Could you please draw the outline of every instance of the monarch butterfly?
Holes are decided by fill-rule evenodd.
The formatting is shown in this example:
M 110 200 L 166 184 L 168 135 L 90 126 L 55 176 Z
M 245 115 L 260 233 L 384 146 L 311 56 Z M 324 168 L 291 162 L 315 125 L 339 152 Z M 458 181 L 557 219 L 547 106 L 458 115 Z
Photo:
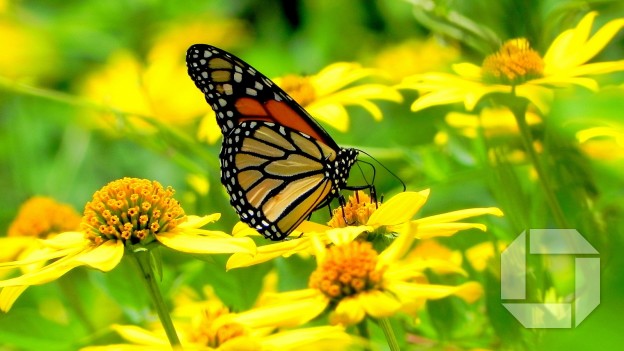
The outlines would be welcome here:
M 206 100 L 215 112 L 218 124 L 224 137 L 220 154 L 221 180 L 230 197 L 230 202 L 237 212 L 241 220 L 268 238 L 276 241 L 285 238 L 306 218 L 315 210 L 326 205 L 346 187 L 350 169 L 357 159 L 358 151 L 352 148 L 341 148 L 319 124 L 291 97 L 265 76 L 236 56 L 213 46 L 202 44 L 194 44 L 187 50 L 186 60 L 189 74 L 196 85 L 205 95 Z

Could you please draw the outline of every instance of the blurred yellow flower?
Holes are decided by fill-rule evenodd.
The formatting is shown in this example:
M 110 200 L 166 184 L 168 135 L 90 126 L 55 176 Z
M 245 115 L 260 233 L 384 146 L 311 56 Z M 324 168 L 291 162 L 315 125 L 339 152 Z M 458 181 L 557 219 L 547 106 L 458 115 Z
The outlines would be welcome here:
M 144 118 L 152 118 L 159 122 L 171 123 L 185 125 L 196 120 L 210 111 L 210 107 L 197 97 L 198 92 L 192 83 L 188 81 L 187 72 L 183 54 L 190 45 L 199 42 L 208 42 L 226 46 L 245 38 L 244 25 L 237 21 L 204 21 L 198 22 L 188 22 L 182 25 L 173 25 L 157 38 L 156 43 L 147 54 L 147 62 L 143 63 L 135 54 L 127 51 L 120 51 L 111 55 L 105 67 L 87 77 L 81 84 L 79 89 L 86 98 L 111 109 L 110 113 L 105 114 L 106 119 L 103 124 L 113 125 L 118 120 L 116 114 L 120 112 L 127 116 L 132 126 L 140 128 L 147 128 L 147 132 L 151 131 Z
M 540 112 L 547 112 L 553 96 L 552 87 L 582 86 L 592 90 L 598 90 L 598 83 L 588 76 L 624 70 L 624 60 L 603 62 L 587 63 L 599 53 L 614 37 L 624 25 L 624 18 L 610 21 L 598 30 L 594 35 L 589 36 L 597 12 L 589 12 L 575 28 L 564 31 L 552 43 L 543 58 L 530 47 L 527 40 L 523 38 L 510 40 L 504 43 L 500 51 L 485 58 L 482 67 L 469 63 L 461 63 L 451 66 L 456 74 L 440 73 L 425 73 L 406 78 L 399 87 L 418 90 L 421 95 L 411 106 L 413 112 L 433 106 L 463 102 L 466 110 L 472 110 L 484 96 L 495 93 L 513 94 L 528 99 Z
M 418 230 L 418 224 L 410 223 L 405 226 L 399 236 L 382 253 L 377 253 L 368 241 L 354 240 L 354 233 L 347 230 L 333 231 L 327 234 L 332 244 L 328 246 L 316 237 L 312 238 L 318 268 L 310 276 L 308 289 L 275 294 L 272 300 L 265 300 L 265 304 L 258 310 L 276 311 L 274 320 L 280 319 L 285 325 L 293 323 L 303 323 L 317 316 L 326 310 L 330 309 L 330 323 L 335 324 L 357 324 L 367 316 L 375 318 L 389 317 L 401 311 L 412 313 L 428 299 L 437 299 L 453 295 L 458 296 L 472 303 L 481 296 L 482 289 L 479 284 L 472 282 L 465 283 L 458 286 L 450 286 L 429 284 L 423 272 L 427 268 L 406 258 L 406 254 L 412 245 Z
M 480 133 L 480 129 L 485 137 L 502 137 L 504 138 L 515 135 L 519 135 L 518 126 L 515 118 L 513 114 L 509 109 L 500 107 L 486 107 L 480 110 L 479 115 L 457 112 L 450 112 L 445 116 L 445 120 L 448 125 L 458 130 L 459 133 L 470 138 L 476 138 Z M 538 114 L 532 111 L 528 111 L 525 115 L 526 120 L 529 125 L 538 125 L 542 121 Z
M 267 314 L 262 311 L 251 310 L 240 313 L 233 313 L 217 299 L 198 302 L 190 301 L 177 307 L 172 313 L 182 346 L 186 350 L 235 350 L 260 351 L 277 350 L 281 351 L 298 350 L 345 349 L 349 345 L 362 344 L 359 339 L 346 333 L 342 327 L 324 326 L 278 331 L 272 324 L 273 316 Z M 112 328 L 129 343 L 100 346 L 83 347 L 80 351 L 163 350 L 171 350 L 163 329 L 158 323 L 146 329 L 130 325 L 113 325 Z
M 487 241 L 482 243 L 475 245 L 469 248 L 465 251 L 465 255 L 467 260 L 471 265 L 474 269 L 480 272 L 486 269 L 494 258 L 499 256 L 501 252 L 505 249 L 507 245 L 505 243 L 499 242 L 496 245 L 491 242 Z M 498 265 L 491 271 L 498 272 L 500 265 Z
M 12 21 L 5 16 L 0 19 L 0 36 L 4 48 L 0 57 L 0 70 L 2 77 L 6 78 L 19 80 L 22 82 L 28 82 L 42 78 L 48 78 L 57 72 L 59 60 L 53 42 L 49 37 L 49 33 L 39 28 Z
M 380 75 L 380 70 L 365 68 L 356 63 L 340 62 L 328 65 L 316 74 L 309 76 L 303 76 L 289 75 L 274 79 L 275 83 L 291 96 L 314 118 L 343 132 L 348 131 L 349 115 L 345 106 L 358 106 L 363 108 L 372 115 L 374 119 L 378 121 L 382 119 L 383 115 L 382 111 L 373 100 L 382 100 L 396 102 L 402 102 L 402 96 L 392 87 L 383 84 L 361 82 L 365 79 Z M 212 143 L 220 139 L 221 133 L 214 114 L 201 122 L 199 139 Z
M 379 53 L 375 59 L 375 67 L 389 74 L 397 81 L 399 81 L 408 76 L 415 74 L 440 70 L 446 67 L 449 63 L 457 61 L 459 57 L 459 51 L 456 47 L 445 45 L 439 40 L 433 36 L 423 40 L 409 40 L 399 44 L 385 48 Z
M 20 208 L 16 217 L 8 228 L 8 236 L 0 238 L 0 262 L 35 259 L 46 251 L 41 244 L 40 239 L 49 239 L 62 232 L 79 229 L 81 217 L 71 206 L 60 203 L 50 197 L 36 196 L 24 202 Z M 28 287 L 24 286 L 0 289 L 0 302 L 5 295 L 9 301 L 13 301 Z M 38 268 L 46 262 L 41 262 L 20 267 L 23 272 L 28 272 Z M 0 267 L 0 278 L 6 277 L 14 270 L 9 267 Z M 7 310 L 12 302 L 5 304 L 0 303 L 0 310 Z
M 329 235 L 338 232 L 349 232 L 354 238 L 363 233 L 375 233 L 394 238 L 404 225 L 411 221 L 418 224 L 417 238 L 425 239 L 437 236 L 450 236 L 459 231 L 473 228 L 481 230 L 487 229 L 483 224 L 456 222 L 466 218 L 488 214 L 502 216 L 502 212 L 497 208 L 476 208 L 463 210 L 412 220 L 428 199 L 429 189 L 418 192 L 404 192 L 396 195 L 383 204 L 375 204 L 368 195 L 360 191 L 351 196 L 345 206 L 335 209 L 328 226 L 307 221 L 303 222 L 291 236 L 293 239 L 275 243 L 259 246 L 255 255 L 243 253 L 235 253 L 229 259 L 226 265 L 227 269 L 244 267 L 264 262 L 280 256 L 287 257 L 295 253 L 314 254 L 312 238 L 316 237 L 323 242 L 329 243 Z M 256 231 L 240 223 L 233 232 L 233 236 L 242 236 L 259 235 Z
M 576 133 L 576 137 L 580 144 L 582 151 L 590 157 L 598 160 L 609 161 L 624 160 L 624 125 L 613 125 L 609 126 L 597 126 L 581 130 Z
M 42 242 L 42 248 L 38 252 L 34 252 L 25 259 L 10 262 L 0 263 L 0 270 L 18 268 L 34 264 L 45 264 L 16 277 L 0 281 L 0 287 L 5 288 L 0 295 L 0 308 L 7 311 L 21 292 L 20 287 L 43 284 L 57 279 L 75 267 L 86 266 L 106 272 L 117 266 L 126 251 L 143 250 L 152 243 L 159 243 L 174 250 L 188 253 L 207 254 L 241 252 L 255 253 L 255 245 L 250 238 L 235 238 L 222 232 L 199 229 L 204 225 L 216 221 L 220 215 L 216 214 L 202 217 L 186 216 L 179 204 L 173 197 L 174 191 L 171 187 L 163 188 L 159 182 L 133 178 L 125 178 L 109 183 L 94 194 L 92 201 L 87 203 L 81 225 L 82 231 L 64 232 Z

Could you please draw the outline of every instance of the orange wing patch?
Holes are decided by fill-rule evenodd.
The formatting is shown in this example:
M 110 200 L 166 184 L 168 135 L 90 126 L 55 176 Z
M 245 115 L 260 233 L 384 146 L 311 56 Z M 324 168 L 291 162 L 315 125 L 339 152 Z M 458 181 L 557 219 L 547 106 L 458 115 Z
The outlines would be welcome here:
M 292 109 L 285 103 L 274 100 L 270 100 L 265 103 L 266 108 L 276 123 L 290 128 L 306 134 L 319 141 L 326 143 L 323 137 L 316 132 L 309 124 L 306 120 L 307 116 L 302 116 Z

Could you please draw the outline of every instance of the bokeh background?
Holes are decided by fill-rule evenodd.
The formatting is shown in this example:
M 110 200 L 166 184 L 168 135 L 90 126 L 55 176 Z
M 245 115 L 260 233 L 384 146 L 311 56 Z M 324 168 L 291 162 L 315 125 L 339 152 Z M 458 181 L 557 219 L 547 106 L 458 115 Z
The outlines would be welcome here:
M 81 212 L 95 191 L 111 181 L 126 176 L 153 179 L 173 187 L 187 214 L 223 213 L 216 227 L 229 233 L 237 219 L 219 182 L 219 140 L 211 136 L 209 107 L 186 73 L 184 52 L 193 43 L 208 43 L 235 53 L 269 77 L 313 75 L 334 62 L 352 62 L 378 71 L 367 80 L 392 87 L 411 74 L 449 70 L 452 63 L 468 61 L 478 64 L 505 39 L 524 37 L 542 54 L 559 33 L 576 25 L 586 12 L 598 10 L 596 27 L 624 15 L 624 4 L 615 0 L 486 1 L 312 0 L 159 1 L 151 0 L 89 1 L 0 1 L 0 236 L 4 236 L 23 202 L 35 195 L 49 196 Z M 505 211 L 505 218 L 482 218 L 489 231 L 469 230 L 435 244 L 459 255 L 471 278 L 483 284 L 486 293 L 478 303 L 469 305 L 453 299 L 431 302 L 418 323 L 405 328 L 410 350 L 594 350 L 616 350 L 624 341 L 620 326 L 624 309 L 623 236 L 624 152 L 624 74 L 614 73 L 599 77 L 602 89 L 594 93 L 581 88 L 558 90 L 551 111 L 531 125 L 567 218 L 601 253 L 602 303 L 578 328 L 558 330 L 526 330 L 501 307 L 497 251 L 491 248 L 511 242 L 523 229 L 555 227 L 515 129 L 494 115 L 491 125 L 480 125 L 459 106 L 434 107 L 414 113 L 409 110 L 417 92 L 402 90 L 403 102 L 375 100 L 384 116 L 378 121 L 360 106 L 347 106 L 348 123 L 343 127 L 321 122 L 340 145 L 364 149 L 397 176 L 376 165 L 376 189 L 386 199 L 402 190 L 402 180 L 410 191 L 431 188 L 431 197 L 420 216 L 466 208 L 496 206 Z M 77 269 L 61 281 L 29 289 L 10 313 L 0 315 L 0 350 L 72 350 L 87 345 L 119 341 L 108 328 L 112 323 L 144 323 L 151 306 L 131 271 L 121 266 L 109 274 Z M 301 256 L 225 273 L 222 258 L 198 259 L 165 253 L 163 290 L 168 297 L 183 287 L 213 286 L 218 296 L 236 311 L 251 307 L 259 294 L 265 274 L 275 268 L 279 274 L 278 290 L 305 287 L 314 262 Z M 569 263 L 544 259 L 533 266 L 528 284 L 537 302 L 552 288 L 563 299 L 574 285 Z M 624 35 L 619 34 L 594 60 L 624 60 Z M 481 243 L 492 253 L 483 255 L 484 268 L 469 260 L 468 251 Z M 607 128 L 599 137 L 581 138 L 578 132 L 596 127 Z M 75 302 L 87 316 L 76 316 Z M 326 222 L 325 212 L 312 218 Z M 375 347 L 385 348 L 382 336 Z

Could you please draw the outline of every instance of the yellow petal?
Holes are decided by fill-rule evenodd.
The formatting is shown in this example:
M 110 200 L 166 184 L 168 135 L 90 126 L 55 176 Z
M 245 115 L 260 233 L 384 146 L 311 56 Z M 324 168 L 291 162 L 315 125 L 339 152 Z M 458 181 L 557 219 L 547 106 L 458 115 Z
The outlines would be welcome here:
M 288 240 L 269 244 L 257 247 L 257 251 L 255 254 L 240 252 L 231 255 L 226 264 L 226 270 L 254 265 L 282 256 L 289 256 L 296 253 L 303 252 L 309 252 L 312 246 L 309 237 L 303 237 L 298 239 Z
M 221 139 L 222 136 L 221 131 L 216 121 L 216 116 L 213 110 L 209 109 L 205 116 L 202 117 L 198 128 L 197 136 L 198 140 L 207 142 L 209 144 L 214 144 Z
M 471 282 L 456 286 L 439 285 L 429 284 L 424 284 L 404 282 L 394 282 L 388 285 L 387 289 L 390 290 L 402 299 L 406 299 L 406 301 L 417 299 L 438 299 L 450 296 L 451 295 L 455 295 L 469 302 L 473 302 L 480 297 L 483 291 L 479 283 Z
M 482 78 L 482 67 L 469 63 L 458 63 L 452 65 L 452 69 L 459 75 L 465 78 L 470 79 L 476 81 L 480 81 Z
M 276 304 L 265 305 L 237 314 L 234 318 L 235 321 L 255 328 L 268 327 L 289 327 L 301 325 L 311 320 L 321 314 L 329 304 L 329 299 L 319 291 L 314 289 L 302 289 L 303 296 L 297 296 L 297 294 L 277 294 L 280 300 Z M 291 300 L 290 297 L 296 297 Z
M 478 223 L 435 223 L 422 225 L 418 227 L 417 238 L 424 240 L 425 239 L 429 239 L 435 237 L 447 237 L 453 235 L 459 231 L 471 229 L 477 229 L 483 231 L 487 231 L 487 227 L 485 225 Z
M 357 297 L 367 314 L 376 318 L 387 317 L 396 313 L 401 308 L 401 304 L 395 297 L 388 293 L 377 290 L 367 291 L 369 292 L 360 293 Z
M 109 240 L 98 246 L 85 250 L 83 253 L 76 255 L 74 259 L 76 266 L 82 265 L 86 265 L 93 268 L 98 269 L 104 272 L 108 272 L 118 265 L 124 253 L 124 246 L 122 241 Z
M 582 46 L 582 50 L 576 50 L 577 57 L 575 62 L 571 63 L 574 65 L 580 65 L 590 60 L 606 47 L 607 45 L 624 26 L 624 19 L 620 18 L 619 19 L 613 20 L 609 22 L 602 27 Z
M 198 235 L 182 233 L 167 233 L 155 235 L 156 239 L 162 244 L 174 250 L 182 252 L 200 254 L 211 254 L 228 253 L 243 252 L 255 254 L 256 250 L 255 243 L 248 237 L 242 237 L 238 238 L 229 236 L 223 236 L 224 233 L 218 232 L 212 232 L 204 231 L 207 235 Z
M 214 213 L 214 214 L 203 216 L 187 215 L 187 220 L 179 224 L 178 224 L 177 228 L 200 228 L 210 223 L 216 222 L 220 218 L 221 214 L 219 213 Z
M 375 227 L 391 225 L 398 225 L 409 221 L 417 213 L 427 200 L 430 191 L 428 189 L 418 192 L 404 192 L 396 195 L 384 203 L 372 214 L 367 223 L 367 225 Z
M 119 241 L 114 241 L 110 240 L 98 246 L 90 244 L 86 247 L 73 249 L 61 250 L 53 253 L 57 254 L 60 252 L 68 251 L 67 255 L 45 266 L 26 273 L 21 276 L 6 280 L 0 282 L 0 286 L 34 285 L 41 284 L 57 279 L 75 267 L 85 265 L 104 271 L 109 271 L 117 265 L 123 256 L 124 250 L 123 244 Z
M 10 261 L 16 258 L 20 252 L 21 252 L 26 248 L 34 244 L 37 244 L 38 241 L 39 240 L 33 237 L 16 236 L 14 237 L 4 237 L 0 238 L 0 246 L 3 250 L 0 250 L 0 262 Z
M 453 222 L 467 218 L 472 217 L 484 215 L 488 214 L 498 216 L 504 216 L 501 210 L 495 207 L 490 207 L 488 208 L 474 208 L 455 211 L 450 212 L 442 214 L 430 216 L 418 219 L 414 221 L 420 225 L 435 223 L 440 223 Z
M 330 323 L 333 325 L 341 324 L 346 325 L 351 325 L 356 324 L 363 320 L 366 315 L 363 304 L 354 297 L 348 297 L 340 300 L 335 308 L 330 315 Z
M 1 288 L 0 295 L 0 311 L 4 312 L 8 312 L 11 308 L 17 299 L 29 286 L 9 286 L 7 287 Z
M 523 97 L 527 99 L 536 106 L 539 111 L 545 114 L 550 110 L 550 106 L 554 96 L 552 89 L 540 85 L 541 78 L 537 80 L 532 80 L 524 84 L 516 86 L 516 95 Z
M 262 338 L 262 345 L 265 350 L 295 351 L 300 350 L 347 350 L 349 345 L 356 343 L 363 344 L 363 340 L 357 338 L 345 332 L 343 327 L 339 326 L 322 326 L 318 327 L 304 328 L 294 330 L 282 331 Z
M 417 231 L 417 224 L 410 222 L 405 225 L 406 230 L 402 231 L 400 235 L 378 256 L 378 261 L 376 267 L 380 269 L 389 265 L 396 261 L 400 258 L 404 256 L 406 252 L 410 249 Z
M 323 103 L 321 101 L 312 103 L 305 108 L 315 119 L 322 121 L 340 131 L 345 133 L 348 129 L 348 122 L 349 120 L 348 113 L 342 105 L 335 103 Z
M 253 236 L 261 236 L 261 234 L 254 229 L 250 227 L 246 224 L 242 222 L 237 222 L 234 227 L 232 231 L 232 236 L 236 237 Z
M 133 325 L 121 325 L 115 324 L 110 327 L 117 332 L 121 337 L 130 342 L 139 345 L 155 345 L 153 346 L 170 345 L 166 340 L 150 331 Z
M 74 248 L 79 246 L 83 246 L 89 242 L 84 233 L 80 232 L 65 232 L 57 235 L 51 238 L 46 240 L 42 240 L 42 243 L 46 246 L 52 248 L 59 249 Z
M 332 228 L 325 233 L 332 243 L 337 245 L 341 245 L 349 243 L 362 233 L 368 231 L 372 231 L 375 229 L 371 226 L 365 225 L 367 226 L 351 226 L 343 228 Z

